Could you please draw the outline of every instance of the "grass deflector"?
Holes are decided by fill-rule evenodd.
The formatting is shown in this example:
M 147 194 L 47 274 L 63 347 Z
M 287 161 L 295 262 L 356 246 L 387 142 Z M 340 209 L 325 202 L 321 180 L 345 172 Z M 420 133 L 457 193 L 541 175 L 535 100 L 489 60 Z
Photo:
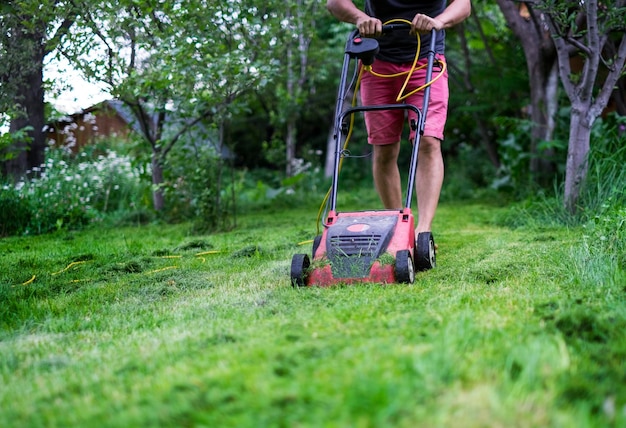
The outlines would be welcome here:
M 291 265 L 291 278 L 293 286 L 326 286 L 338 283 L 414 283 L 415 272 L 435 267 L 436 258 L 434 239 L 429 231 L 415 236 L 415 220 L 411 207 L 412 196 L 415 183 L 420 138 L 423 134 L 430 93 L 430 86 L 435 58 L 436 30 L 432 31 L 428 60 L 423 106 L 421 110 L 412 104 L 404 103 L 365 106 L 354 103 L 352 107 L 344 108 L 344 101 L 349 92 L 357 93 L 359 79 L 352 79 L 352 83 L 348 84 L 348 71 L 357 68 L 353 63 L 362 63 L 360 68 L 370 66 L 379 49 L 377 39 L 361 38 L 356 30 L 350 34 L 346 45 L 336 108 L 334 129 L 335 151 L 332 185 L 328 197 L 328 213 L 323 219 L 323 233 L 314 239 L 311 257 L 307 254 L 294 254 Z M 346 143 L 351 133 L 351 124 L 355 113 L 391 109 L 413 110 L 418 118 L 409 124 L 415 132 L 412 150 L 404 208 L 397 210 L 382 210 L 347 212 L 339 212 L 336 207 L 339 176 L 342 158 L 346 156 Z M 403 30 L 408 31 L 409 24 L 388 24 L 383 27 L 383 34 L 393 31 Z

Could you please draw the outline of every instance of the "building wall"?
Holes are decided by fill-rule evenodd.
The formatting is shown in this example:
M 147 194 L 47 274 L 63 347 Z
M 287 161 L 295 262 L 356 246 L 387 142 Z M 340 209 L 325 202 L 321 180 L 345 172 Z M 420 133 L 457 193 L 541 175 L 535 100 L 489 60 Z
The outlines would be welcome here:
M 103 109 L 93 110 L 70 116 L 52 124 L 48 125 L 48 139 L 53 147 L 66 147 L 75 152 L 79 151 L 84 145 L 92 144 L 99 138 L 113 137 L 126 138 L 130 131 L 128 126 L 124 120 L 112 110 L 104 108 Z

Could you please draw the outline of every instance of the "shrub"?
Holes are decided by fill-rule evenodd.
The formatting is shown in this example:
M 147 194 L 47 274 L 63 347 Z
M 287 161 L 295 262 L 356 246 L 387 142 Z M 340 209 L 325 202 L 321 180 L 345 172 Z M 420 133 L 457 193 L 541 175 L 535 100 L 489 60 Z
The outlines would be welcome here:
M 5 185 L 3 189 L 3 198 L 7 200 L 7 221 L 7 233 L 22 233 L 39 234 L 62 228 L 75 229 L 94 221 L 100 220 L 106 214 L 121 210 L 136 209 L 143 193 L 149 186 L 141 182 L 142 168 L 133 167 L 130 157 L 119 155 L 111 150 L 90 157 L 84 151 L 75 157 L 58 149 L 47 151 L 45 163 L 29 172 L 26 178 L 14 185 Z
M 621 209 L 626 205 L 626 169 L 622 168 L 626 161 L 626 118 L 613 115 L 601 120 L 597 120 L 592 131 L 591 144 L 588 160 L 588 172 L 584 183 L 582 184 L 578 207 L 574 214 L 570 213 L 564 206 L 562 185 L 555 185 L 552 195 L 549 191 L 540 190 L 523 202 L 504 219 L 507 224 L 514 226 L 519 226 L 531 224 L 536 225 L 553 225 L 551 224 L 578 226 L 590 223 L 595 224 L 600 217 L 607 228 L 611 222 L 618 226 Z M 605 221 L 608 219 L 617 218 L 617 222 Z
M 230 179 L 230 168 L 226 160 L 219 156 L 215 147 L 211 144 L 206 144 L 206 140 L 202 139 L 186 141 L 168 155 L 164 176 L 163 190 L 167 201 L 165 215 L 166 219 L 171 222 L 194 220 L 196 231 L 226 230 L 232 227 L 234 209 L 231 196 L 228 191 Z
M 27 228 L 30 222 L 31 216 L 31 212 L 29 200 L 22 197 L 19 191 L 9 185 L 4 185 L 0 191 L 0 207 L 3 207 L 0 211 L 0 236 L 16 235 L 24 232 Z

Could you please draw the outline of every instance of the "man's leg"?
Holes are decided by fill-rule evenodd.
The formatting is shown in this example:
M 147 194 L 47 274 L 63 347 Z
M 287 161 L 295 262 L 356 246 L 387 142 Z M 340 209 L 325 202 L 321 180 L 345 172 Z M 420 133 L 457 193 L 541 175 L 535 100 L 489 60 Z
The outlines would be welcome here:
M 418 157 L 418 165 L 416 173 L 416 192 L 418 208 L 418 224 L 415 233 L 428 232 L 432 231 L 432 224 L 437 207 L 444 177 L 444 166 L 441 149 L 441 143 L 439 139 L 425 136 L 421 138 L 420 143 Z
M 400 142 L 392 144 L 378 145 L 373 145 L 373 174 L 375 187 L 383 204 L 386 209 L 400 209 L 403 207 L 401 183 L 399 170 L 397 162 L 400 148 Z

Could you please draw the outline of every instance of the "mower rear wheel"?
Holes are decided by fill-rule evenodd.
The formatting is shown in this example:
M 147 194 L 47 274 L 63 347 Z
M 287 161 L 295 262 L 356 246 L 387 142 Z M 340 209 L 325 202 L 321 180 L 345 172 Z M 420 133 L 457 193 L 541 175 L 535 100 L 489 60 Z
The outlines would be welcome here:
M 409 250 L 401 250 L 396 253 L 395 269 L 396 281 L 400 283 L 404 283 L 413 284 L 415 277 L 415 273 L 413 261 Z
M 417 271 L 423 271 L 431 269 L 436 266 L 436 251 L 434 238 L 431 232 L 423 232 L 418 234 L 416 241 L 415 254 L 415 267 Z
M 322 235 L 317 235 L 314 239 L 313 243 L 312 252 L 312 258 L 314 259 L 318 248 L 320 244 L 322 239 Z
M 291 281 L 293 287 L 300 287 L 306 285 L 306 280 L 308 269 L 310 266 L 310 259 L 308 254 L 295 254 L 292 259 L 291 266 Z

